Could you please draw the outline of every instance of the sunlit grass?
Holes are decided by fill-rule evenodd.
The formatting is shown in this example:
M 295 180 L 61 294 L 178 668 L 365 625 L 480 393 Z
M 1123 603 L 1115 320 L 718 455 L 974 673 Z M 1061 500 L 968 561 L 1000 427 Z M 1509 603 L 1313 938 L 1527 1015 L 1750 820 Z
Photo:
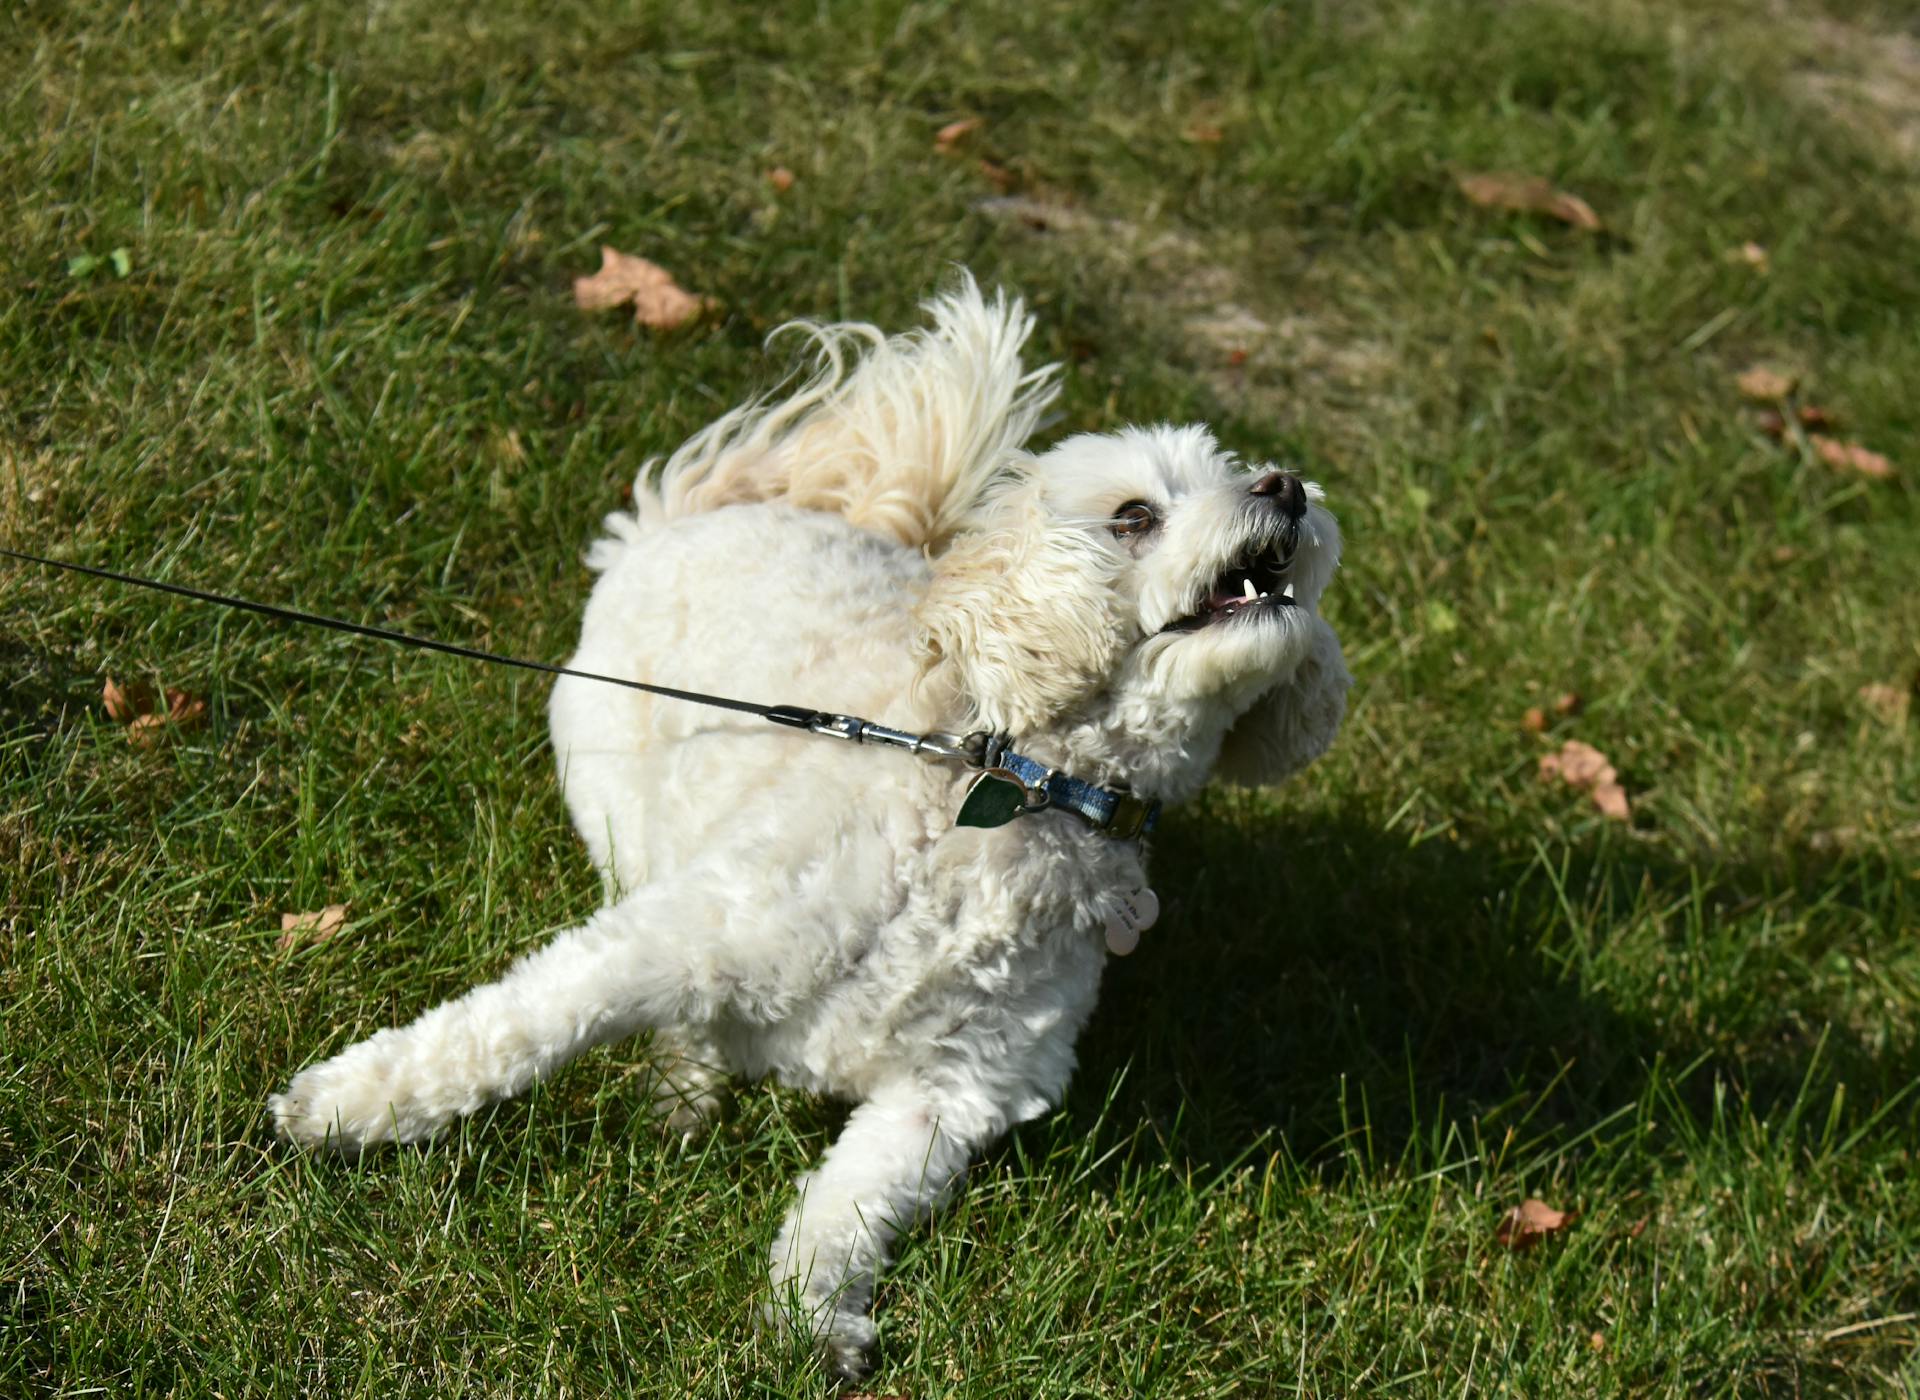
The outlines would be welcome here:
M 903 323 L 954 262 L 1022 291 L 1040 314 L 1039 352 L 1071 366 L 1057 432 L 1203 417 L 1246 454 L 1288 461 L 1325 482 L 1350 541 L 1331 611 L 1360 682 L 1336 753 L 1283 792 L 1210 795 L 1168 820 L 1154 856 L 1166 917 L 1110 977 L 1066 1108 L 995 1149 L 882 1288 L 882 1395 L 1885 1394 L 1919 1386 L 1920 1214 L 1911 1201 L 1920 1063 L 1920 775 L 1912 724 L 1881 720 L 1856 695 L 1918 669 L 1920 193 L 1901 152 L 1808 76 L 1866 61 L 1799 19 L 1732 6 L 846 6 L 28 4 L 1 34 L 0 541 L 543 657 L 565 654 L 588 585 L 579 555 L 635 470 L 779 372 L 764 332 L 798 314 Z M 787 1185 L 829 1142 L 842 1110 L 767 1086 L 745 1090 L 720 1133 L 682 1153 L 642 1113 L 637 1046 L 599 1055 L 436 1147 L 339 1165 L 275 1147 L 262 1104 L 296 1066 L 466 986 L 593 906 L 597 885 L 566 822 L 544 747 L 544 688 L 522 678 L 0 565 L 0 1392 L 67 1394 L 817 1394 L 823 1383 L 752 1326 Z M 1904 475 L 1871 484 L 1785 452 L 1754 430 L 1732 373 L 1776 363 Z M 658 339 L 570 304 L 602 241 L 655 258 L 726 310 L 702 329 Z M 1606 234 L 1470 208 L 1453 176 L 1487 168 L 1543 173 L 1594 204 Z M 210 723 L 150 748 L 133 747 L 97 704 L 106 673 L 206 695 Z M 1610 755 L 1635 806 L 1627 827 L 1535 776 L 1539 754 L 1573 736 Z M 1492 1242 L 1501 1212 L 1531 1193 L 1582 1214 L 1565 1234 L 1518 1256 Z M 279 913 L 346 901 L 351 923 L 325 943 L 279 947 Z M 1520 715 L 1569 691 L 1584 704 L 1539 737 Z M 952 156 L 932 136 L 960 116 L 986 119 Z

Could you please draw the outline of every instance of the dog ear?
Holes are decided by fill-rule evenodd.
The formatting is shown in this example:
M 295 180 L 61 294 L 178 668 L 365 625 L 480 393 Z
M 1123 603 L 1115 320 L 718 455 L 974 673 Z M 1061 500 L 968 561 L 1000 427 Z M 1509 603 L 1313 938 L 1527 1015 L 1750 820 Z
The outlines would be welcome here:
M 1119 561 L 1084 531 L 1055 523 L 1045 508 L 1037 480 L 1014 481 L 983 506 L 978 521 L 933 561 L 933 580 L 915 615 L 926 676 L 939 676 L 973 712 L 973 720 L 1001 732 L 1028 733 L 1083 699 L 1106 679 L 1123 650 L 1124 631 L 1113 583 Z
M 1214 771 L 1217 778 L 1243 787 L 1274 785 L 1307 766 L 1329 748 L 1344 716 L 1347 693 L 1352 683 L 1336 634 L 1324 620 L 1315 616 L 1311 650 L 1289 680 L 1263 696 L 1228 730 Z

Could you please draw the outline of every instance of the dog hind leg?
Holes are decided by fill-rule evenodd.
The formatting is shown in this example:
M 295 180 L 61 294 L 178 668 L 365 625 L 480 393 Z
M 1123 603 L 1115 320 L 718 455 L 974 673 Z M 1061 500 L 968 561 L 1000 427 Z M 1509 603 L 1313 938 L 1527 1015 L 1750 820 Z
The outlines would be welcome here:
M 420 1140 L 491 1102 L 517 1094 L 593 1046 L 622 1038 L 644 1027 L 696 1025 L 712 1019 L 738 977 L 728 964 L 725 937 L 685 937 L 688 929 L 713 930 L 721 913 L 691 881 L 644 887 L 516 963 L 505 976 L 429 1011 L 407 1026 L 384 1030 L 294 1077 L 286 1092 L 269 1100 L 275 1128 L 292 1142 L 353 1152 L 379 1142 Z

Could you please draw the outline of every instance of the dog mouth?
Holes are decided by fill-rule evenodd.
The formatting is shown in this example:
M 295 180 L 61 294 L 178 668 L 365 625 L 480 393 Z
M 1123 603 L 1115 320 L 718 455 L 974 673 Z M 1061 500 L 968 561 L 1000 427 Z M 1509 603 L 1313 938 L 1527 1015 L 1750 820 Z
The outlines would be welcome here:
M 1191 631 L 1249 616 L 1272 616 L 1278 609 L 1295 607 L 1294 584 L 1289 576 L 1295 553 L 1289 549 L 1283 554 L 1257 548 L 1227 567 L 1210 583 L 1196 611 L 1165 626 L 1164 632 Z

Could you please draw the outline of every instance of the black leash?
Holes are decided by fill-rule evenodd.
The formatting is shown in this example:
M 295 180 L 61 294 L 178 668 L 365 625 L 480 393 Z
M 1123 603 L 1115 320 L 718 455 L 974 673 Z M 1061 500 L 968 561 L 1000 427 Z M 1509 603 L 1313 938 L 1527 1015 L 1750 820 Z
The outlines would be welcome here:
M 874 743 L 982 769 L 970 788 L 956 821 L 960 826 L 999 826 L 1019 815 L 1053 806 L 1072 811 L 1106 836 L 1135 839 L 1151 831 L 1161 804 L 1089 784 L 1013 752 L 1010 738 L 981 731 L 964 735 L 938 731 L 921 734 L 894 729 L 853 716 L 788 705 L 765 705 L 549 664 L 92 566 L 51 559 L 0 546 L 0 556 L 270 617 L 501 665 L 612 684 L 681 701 L 753 715 L 781 725 L 856 743 Z
M 583 671 L 421 637 L 393 630 L 230 596 L 92 566 L 41 557 L 0 546 L 0 556 L 172 594 L 282 620 L 306 624 L 462 657 L 557 675 L 566 675 L 617 685 L 678 700 L 755 715 L 789 727 L 808 728 L 837 717 L 796 706 L 764 705 Z

